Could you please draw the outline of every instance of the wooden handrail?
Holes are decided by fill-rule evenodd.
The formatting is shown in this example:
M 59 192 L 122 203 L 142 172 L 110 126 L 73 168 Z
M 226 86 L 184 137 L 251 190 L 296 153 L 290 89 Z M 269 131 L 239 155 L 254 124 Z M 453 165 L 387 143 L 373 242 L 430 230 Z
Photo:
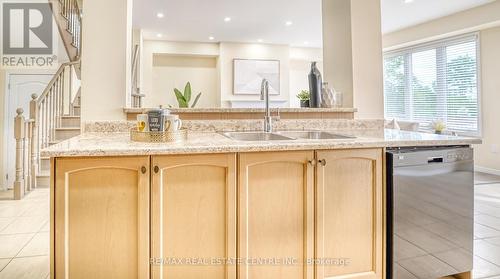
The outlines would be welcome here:
M 40 105 L 41 103 L 46 97 L 49 94 L 50 90 L 54 85 L 61 74 L 67 67 L 80 65 L 80 59 L 76 61 L 68 62 L 61 64 L 54 76 L 48 84 L 47 86 L 40 96 L 37 100 L 37 104 Z

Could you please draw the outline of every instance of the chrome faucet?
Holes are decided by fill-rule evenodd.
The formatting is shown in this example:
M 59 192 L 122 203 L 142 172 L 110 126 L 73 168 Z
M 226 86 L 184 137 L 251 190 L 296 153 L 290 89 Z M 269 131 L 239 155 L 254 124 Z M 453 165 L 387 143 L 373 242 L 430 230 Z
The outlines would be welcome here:
M 261 89 L 261 100 L 265 100 L 265 107 L 264 128 L 264 132 L 269 133 L 273 131 L 271 114 L 270 107 L 269 102 L 270 104 L 269 95 L 269 82 L 266 78 L 262 80 Z

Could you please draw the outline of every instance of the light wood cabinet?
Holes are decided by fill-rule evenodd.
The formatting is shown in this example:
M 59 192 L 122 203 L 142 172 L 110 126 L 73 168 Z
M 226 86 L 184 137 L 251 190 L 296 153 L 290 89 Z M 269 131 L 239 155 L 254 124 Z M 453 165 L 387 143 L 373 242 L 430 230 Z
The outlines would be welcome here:
M 317 169 L 316 210 L 316 239 L 317 279 L 331 278 L 383 279 L 383 168 L 382 149 L 359 149 L 353 150 L 317 151 L 318 165 Z M 345 259 L 345 265 L 343 261 L 338 259 Z
M 52 203 L 55 221 L 53 235 L 52 252 L 54 259 L 52 269 L 56 271 L 50 276 L 60 279 L 64 278 L 69 279 L 87 278 L 104 279 L 116 278 L 125 279 L 145 279 L 149 277 L 149 156 L 129 158 L 113 158 L 57 159 L 55 163 L 55 184 L 52 189 L 54 194 Z
M 354 278 L 359 279 L 383 279 L 383 149 L 357 149 L 353 150 L 264 152 L 260 153 L 90 158 L 58 158 L 52 161 L 53 182 L 51 196 L 52 223 L 51 244 L 51 262 L 52 278 L 141 279 L 326 279 Z
M 152 278 L 173 279 L 232 279 L 236 278 L 236 265 L 219 261 L 236 258 L 236 154 L 221 154 L 219 155 L 161 156 L 153 156 L 152 211 L 152 258 L 161 260 L 152 266 Z
M 239 257 L 243 262 L 238 269 L 239 279 L 313 279 L 313 266 L 304 264 L 305 260 L 313 258 L 314 244 L 314 191 L 314 167 L 307 162 L 314 160 L 314 152 L 281 152 L 277 153 L 263 153 L 241 154 L 239 160 L 239 213 L 239 235 L 238 240 L 239 250 Z

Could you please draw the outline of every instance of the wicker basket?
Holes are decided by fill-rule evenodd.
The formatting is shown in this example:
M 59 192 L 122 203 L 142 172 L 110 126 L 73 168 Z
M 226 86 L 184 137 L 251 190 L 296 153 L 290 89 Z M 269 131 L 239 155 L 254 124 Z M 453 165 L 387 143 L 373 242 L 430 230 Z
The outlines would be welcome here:
M 155 132 L 140 132 L 137 128 L 133 128 L 130 132 L 130 137 L 132 141 L 141 142 L 159 143 L 164 142 L 179 142 L 186 141 L 188 137 L 188 129 L 181 129 L 177 131 Z

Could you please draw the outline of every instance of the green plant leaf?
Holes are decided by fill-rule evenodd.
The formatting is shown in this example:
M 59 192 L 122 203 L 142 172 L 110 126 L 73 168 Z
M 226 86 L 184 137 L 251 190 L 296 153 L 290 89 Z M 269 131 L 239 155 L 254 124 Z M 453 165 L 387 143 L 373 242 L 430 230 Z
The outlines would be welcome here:
M 185 101 L 189 104 L 189 103 L 191 100 L 192 91 L 190 82 L 188 82 L 185 87 L 184 92 L 184 97 Z
M 202 94 L 200 91 L 199 95 L 198 93 L 191 107 L 192 108 L 194 108 L 197 104 Z
M 180 108 L 187 108 L 188 106 L 188 101 L 187 103 L 183 95 L 178 89 L 174 88 L 174 92 L 175 94 Z

